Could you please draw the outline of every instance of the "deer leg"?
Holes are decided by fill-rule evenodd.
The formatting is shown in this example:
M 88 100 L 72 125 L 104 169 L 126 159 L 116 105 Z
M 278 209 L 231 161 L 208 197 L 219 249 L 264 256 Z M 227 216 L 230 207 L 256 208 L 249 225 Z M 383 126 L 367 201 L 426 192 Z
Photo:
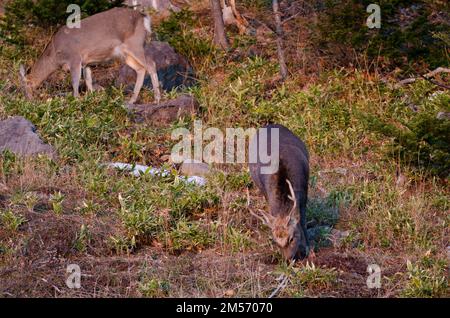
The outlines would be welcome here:
M 159 81 L 156 68 L 156 63 L 152 60 L 147 61 L 147 70 L 150 75 L 153 88 L 156 102 L 159 104 L 161 99 L 161 93 L 159 83 Z
M 89 92 L 93 92 L 94 91 L 93 86 L 92 76 L 92 72 L 90 68 L 91 67 L 86 66 L 84 69 L 84 80 L 85 78 L 87 88 Z
M 71 64 L 70 68 L 71 78 L 72 78 L 73 94 L 74 97 L 79 97 L 79 85 L 81 77 L 82 66 L 80 61 L 76 61 L 78 62 Z
M 129 102 L 130 104 L 134 104 L 137 100 L 142 87 L 144 82 L 146 70 L 145 70 L 144 66 L 140 65 L 133 57 L 129 56 L 125 59 L 126 64 L 136 71 L 137 76 L 135 85 L 132 97 Z
M 306 221 L 306 204 L 301 204 L 300 207 L 300 214 L 301 220 L 300 218 L 301 229 L 303 232 L 305 240 L 306 256 L 309 254 L 310 244 L 307 230 Z
M 152 83 L 155 99 L 158 104 L 159 104 L 161 98 L 161 94 L 158 77 L 156 69 L 156 63 L 152 60 L 147 62 L 145 55 L 144 49 L 139 49 L 134 51 L 124 48 L 124 52 L 130 57 L 132 57 L 135 61 L 137 63 L 144 67 L 150 75 Z

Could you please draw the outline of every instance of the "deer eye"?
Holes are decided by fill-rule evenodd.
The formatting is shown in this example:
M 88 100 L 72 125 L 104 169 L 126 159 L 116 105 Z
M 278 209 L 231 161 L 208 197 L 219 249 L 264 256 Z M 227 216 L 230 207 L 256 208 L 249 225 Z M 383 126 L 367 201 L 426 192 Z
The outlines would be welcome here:
M 294 238 L 292 235 L 288 240 L 288 245 L 289 245 L 293 242 Z

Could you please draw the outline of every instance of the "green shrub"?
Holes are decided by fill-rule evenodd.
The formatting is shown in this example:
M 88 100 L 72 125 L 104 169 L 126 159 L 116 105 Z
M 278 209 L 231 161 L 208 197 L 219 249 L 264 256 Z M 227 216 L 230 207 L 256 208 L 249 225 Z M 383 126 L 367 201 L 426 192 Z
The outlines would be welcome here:
M 445 119 L 438 119 L 435 114 L 424 112 L 420 112 L 415 115 L 407 122 L 393 124 L 385 122 L 373 116 L 366 116 L 368 125 L 371 129 L 392 138 L 392 154 L 399 157 L 405 164 L 411 164 L 429 171 L 433 174 L 445 177 L 450 176 L 450 121 Z M 397 127 L 401 124 L 401 128 Z
M 42 27 L 48 27 L 64 23 L 71 13 L 66 13 L 67 7 L 71 4 L 75 4 L 80 6 L 83 18 L 109 9 L 118 6 L 122 5 L 123 0 L 58 0 L 41 0 L 37 1 L 27 0 L 14 0 L 7 3 L 5 7 L 5 15 L 0 21 L 0 38 L 12 43 L 19 44 L 24 44 L 26 39 L 26 30 L 27 25 L 31 24 Z
M 172 248 L 174 251 L 191 250 L 197 250 L 206 248 L 214 243 L 215 239 L 214 234 L 210 233 L 202 226 L 201 222 L 189 222 L 185 220 L 181 220 L 177 222 L 175 229 L 173 228 L 170 234 L 170 238 L 172 242 Z
M 195 24 L 195 20 L 191 11 L 183 9 L 179 12 L 172 14 L 168 19 L 164 21 L 155 29 L 159 40 L 168 42 L 176 51 L 191 60 L 195 58 L 200 58 L 205 57 L 213 53 L 213 46 L 209 40 L 203 39 L 193 32 L 192 29 Z
M 408 260 L 407 263 L 407 267 L 408 281 L 406 287 L 402 292 L 402 296 L 411 298 L 416 297 L 420 298 L 437 297 L 444 297 L 448 292 L 448 282 L 445 271 L 446 266 L 445 261 L 433 261 L 425 258 L 415 264 Z
M 406 72 L 409 67 L 423 61 L 432 68 L 449 64 L 447 52 L 448 44 L 442 36 L 449 27 L 449 23 L 440 21 L 437 16 L 449 11 L 449 4 L 445 1 L 435 1 L 417 0 L 413 1 L 399 0 L 386 0 L 378 2 L 381 8 L 381 29 L 369 29 L 366 25 L 366 20 L 370 14 L 366 12 L 366 8 L 374 1 L 368 0 L 327 0 L 318 20 L 318 34 L 315 43 L 327 48 L 334 56 L 341 54 L 341 60 L 348 60 L 348 56 L 353 56 L 348 48 L 354 49 L 360 53 L 366 52 L 369 58 L 375 60 L 380 56 L 384 57 L 381 63 L 403 68 Z

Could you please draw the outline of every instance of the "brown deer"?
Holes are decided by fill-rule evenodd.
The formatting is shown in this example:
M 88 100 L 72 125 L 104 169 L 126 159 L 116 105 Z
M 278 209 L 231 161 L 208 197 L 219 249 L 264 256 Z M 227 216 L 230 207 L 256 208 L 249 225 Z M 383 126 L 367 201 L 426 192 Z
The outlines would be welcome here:
M 79 97 L 79 86 L 82 70 L 85 70 L 84 75 L 89 92 L 93 90 L 91 72 L 87 65 L 106 61 L 117 58 L 121 59 L 137 73 L 137 78 L 133 94 L 129 102 L 134 105 L 138 97 L 143 84 L 146 71 L 150 74 L 156 100 L 159 104 L 161 96 L 155 62 L 146 58 L 144 51 L 144 44 L 147 33 L 151 33 L 151 21 L 149 16 L 128 8 L 114 8 L 81 20 L 80 28 L 70 28 L 66 26 L 60 28 L 49 43 L 41 56 L 27 75 L 23 66 L 20 67 L 21 80 L 25 88 L 25 94 L 27 98 L 31 99 L 34 90 L 54 72 L 60 68 L 70 70 L 74 96 Z
M 274 240 L 280 248 L 284 258 L 288 260 L 304 259 L 309 253 L 309 241 L 306 226 L 306 208 L 308 191 L 309 169 L 309 155 L 305 144 L 287 128 L 281 125 L 275 124 L 266 126 L 260 129 L 250 142 L 251 148 L 259 154 L 258 160 L 249 164 L 251 177 L 256 185 L 262 192 L 269 204 L 269 213 L 261 210 L 262 217 L 250 210 L 251 213 L 270 227 Z M 273 148 L 271 144 L 275 144 L 279 163 L 278 168 L 274 173 L 264 173 L 263 167 L 267 164 L 261 161 L 260 148 L 264 151 Z

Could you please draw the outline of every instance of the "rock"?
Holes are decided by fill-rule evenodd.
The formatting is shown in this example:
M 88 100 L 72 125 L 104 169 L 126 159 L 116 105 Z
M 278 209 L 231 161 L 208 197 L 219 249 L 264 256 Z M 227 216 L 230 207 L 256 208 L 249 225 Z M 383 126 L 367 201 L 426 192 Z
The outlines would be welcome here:
M 144 104 L 128 105 L 127 108 L 133 115 L 135 121 L 140 122 L 145 121 L 156 126 L 166 125 L 182 117 L 195 115 L 198 105 L 197 101 L 191 95 L 182 95 L 175 99 L 160 103 L 161 104 Z
M 450 112 L 439 112 L 436 117 L 438 119 L 442 120 L 447 119 L 445 120 L 450 120 Z
M 155 176 L 165 177 L 171 174 L 170 171 L 158 168 L 153 168 L 148 166 L 136 164 L 131 164 L 115 162 L 116 163 L 107 163 L 100 165 L 105 167 L 113 168 L 124 171 L 128 171 L 131 174 L 136 177 L 140 177 L 142 175 L 149 174 Z M 206 185 L 206 179 L 199 176 L 184 176 L 179 178 L 184 182 L 190 184 L 194 184 L 198 186 L 202 186 Z
M 56 158 L 56 153 L 53 147 L 43 142 L 37 134 L 35 126 L 30 122 L 24 118 L 19 116 L 15 116 L 2 121 L 0 121 L 0 153 L 7 149 L 17 155 L 26 156 L 35 156 L 39 154 L 45 154 L 52 158 Z
M 183 162 L 180 169 L 180 173 L 183 175 L 188 176 L 205 176 L 209 174 L 210 173 L 210 169 L 208 164 L 194 160 L 192 160 L 188 159 Z
M 146 44 L 145 49 L 146 56 L 154 60 L 157 67 L 158 78 L 162 89 L 169 91 L 175 88 L 190 87 L 196 83 L 194 71 L 185 58 L 175 52 L 175 51 L 168 43 L 164 42 L 153 41 L 149 44 Z M 119 76 L 116 82 L 117 87 L 123 85 L 126 89 L 131 91 L 134 87 L 136 79 L 136 72 L 128 66 L 124 64 L 119 71 Z M 152 88 L 151 80 L 149 75 L 147 72 L 143 86 L 151 90 Z

